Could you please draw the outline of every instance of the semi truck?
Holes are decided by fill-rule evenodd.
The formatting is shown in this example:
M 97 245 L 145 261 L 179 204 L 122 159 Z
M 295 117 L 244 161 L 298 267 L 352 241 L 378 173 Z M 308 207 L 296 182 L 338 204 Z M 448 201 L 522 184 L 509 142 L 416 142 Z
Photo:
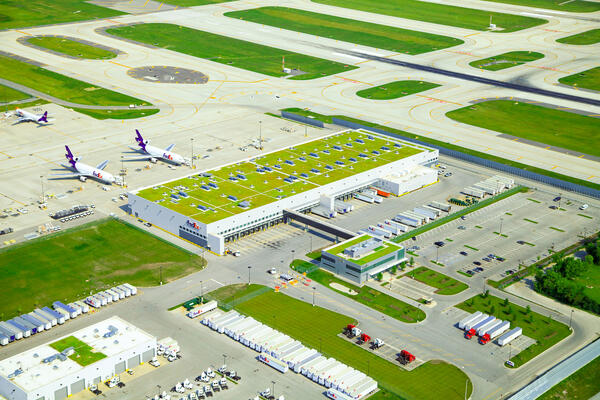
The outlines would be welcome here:
M 275 369 L 276 370 L 282 373 L 283 373 L 287 372 L 289 368 L 287 364 L 266 353 L 261 353 L 259 356 L 259 360 Z
M 53 310 L 48 307 L 43 307 L 41 310 L 53 316 L 57 321 L 57 323 L 61 325 L 64 324 L 65 320 L 65 316 L 64 315 L 59 313 L 54 310 Z
M 368 228 L 369 231 L 374 233 L 377 235 L 382 236 L 386 238 L 390 238 L 392 234 L 388 231 L 384 229 L 376 227 L 371 225 Z
M 74 308 L 70 307 L 59 301 L 56 301 L 52 303 L 55 310 L 61 310 L 66 312 L 69 316 L 69 318 L 76 318 L 78 315 L 78 313 Z
M 481 314 L 481 315 L 466 323 L 465 322 L 464 329 L 466 331 L 467 331 L 475 327 L 475 326 L 489 317 L 489 315 L 485 314 Z
M 498 324 L 498 320 L 494 317 L 490 316 L 487 321 L 487 322 L 480 324 L 477 328 L 476 326 L 477 334 L 478 336 L 482 336 L 484 334 L 490 329 L 496 325 Z
M 482 312 L 478 311 L 474 313 L 467 316 L 460 321 L 459 320 L 458 327 L 460 329 L 464 329 L 466 324 L 470 322 L 476 318 L 482 315 Z
M 391 233 L 393 235 L 398 235 L 402 233 L 402 231 L 398 228 L 394 226 L 382 223 L 378 223 L 377 226 L 377 227 L 387 231 Z
M 392 226 L 396 228 L 400 231 L 402 232 L 406 232 L 408 229 L 408 227 L 406 225 L 389 220 L 385 220 L 384 222 L 387 226 L 388 225 Z
M 401 351 L 398 358 L 401 363 L 406 365 L 412 362 L 416 359 L 414 355 L 413 355 L 409 352 L 405 350 L 401 350 Z
M 510 329 L 510 322 L 508 321 L 503 321 L 502 323 L 487 332 L 492 340 L 501 335 Z
M 486 316 L 488 317 L 484 319 L 474 326 L 472 326 L 472 329 L 475 329 L 476 332 L 479 332 L 479 329 L 483 327 L 496 320 L 497 319 L 493 316 Z
M 358 193 L 354 195 L 354 198 L 371 204 L 375 203 L 375 199 L 373 197 L 365 195 L 365 194 Z
M 471 187 L 465 187 L 461 192 L 467 195 L 468 195 L 479 198 L 483 198 L 485 194 L 482 190 Z
M 502 335 L 498 340 L 498 345 L 503 346 L 511 342 L 515 339 L 522 335 L 522 329 L 523 328 L 517 327 Z
M 417 227 L 421 225 L 420 221 L 418 219 L 407 216 L 403 214 L 398 214 L 397 216 L 393 218 L 393 220 L 404 225 L 406 225 L 412 227 Z
M 438 215 L 434 212 L 425 208 L 426 207 L 416 207 L 412 209 L 415 214 L 417 214 L 422 215 L 430 220 L 434 220 Z
M 429 206 L 446 212 L 450 212 L 451 210 L 451 205 L 447 203 L 443 203 L 436 201 L 432 201 L 428 203 Z
M 38 308 L 34 310 L 35 315 L 39 315 L 44 318 L 51 323 L 52 327 L 58 324 L 58 321 L 55 315 L 53 314 L 48 313 L 41 309 Z

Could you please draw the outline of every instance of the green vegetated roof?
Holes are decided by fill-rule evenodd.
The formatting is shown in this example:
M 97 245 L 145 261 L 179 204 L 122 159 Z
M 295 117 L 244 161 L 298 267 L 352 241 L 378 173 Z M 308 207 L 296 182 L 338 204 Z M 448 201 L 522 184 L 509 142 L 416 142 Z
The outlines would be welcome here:
M 382 137 L 363 131 L 346 131 L 331 136 L 284 149 L 245 161 L 200 173 L 139 191 L 137 195 L 206 224 L 220 220 L 333 182 L 425 151 L 410 144 Z M 264 171 L 265 166 L 271 171 Z
M 324 249 L 327 253 L 335 255 L 346 259 L 360 266 L 402 249 L 401 246 L 383 240 L 380 245 L 369 252 L 357 258 L 352 258 L 343 254 L 344 250 L 355 245 L 367 241 L 373 237 L 367 234 L 363 234 L 355 238 L 346 241 L 334 247 L 328 249 Z
M 57 351 L 61 352 L 68 348 L 73 347 L 75 352 L 68 357 L 82 366 L 86 366 L 94 363 L 108 356 L 100 352 L 96 352 L 92 347 L 73 336 L 69 336 L 48 345 Z

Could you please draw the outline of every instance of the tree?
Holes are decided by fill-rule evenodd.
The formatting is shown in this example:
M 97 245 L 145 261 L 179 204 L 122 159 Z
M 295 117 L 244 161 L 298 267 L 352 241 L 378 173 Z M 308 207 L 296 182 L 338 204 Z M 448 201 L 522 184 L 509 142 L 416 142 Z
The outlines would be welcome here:
M 377 279 L 378 281 L 382 281 L 383 277 L 383 275 L 381 272 L 377 274 Z
M 411 256 L 410 261 L 409 261 L 411 266 L 414 266 L 414 257 Z
M 509 301 L 508 298 L 505 298 L 503 304 L 504 307 L 507 307 L 509 305 Z
M 397 272 L 397 266 L 395 265 L 393 266 L 392 266 L 390 270 L 391 274 L 394 274 L 394 276 Z
M 493 304 L 490 309 L 490 314 L 494 314 L 495 312 L 495 307 Z
M 594 242 L 590 242 L 585 244 L 585 250 L 588 255 L 592 256 L 594 265 L 595 264 L 600 264 L 600 239 Z
M 526 308 L 526 314 L 530 314 L 531 312 L 531 308 L 528 304 Z

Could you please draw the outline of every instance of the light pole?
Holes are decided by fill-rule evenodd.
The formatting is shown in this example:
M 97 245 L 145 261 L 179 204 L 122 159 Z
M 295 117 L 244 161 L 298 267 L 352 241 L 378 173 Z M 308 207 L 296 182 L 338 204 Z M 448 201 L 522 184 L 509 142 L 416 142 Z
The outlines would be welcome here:
M 259 124 L 259 149 L 261 150 L 263 149 L 262 142 L 262 122 L 260 119 Z
M 570 318 L 569 325 L 570 330 L 572 326 L 572 316 L 574 311 L 575 310 L 571 309 Z
M 201 289 L 201 296 L 202 300 L 204 300 L 203 297 L 203 282 L 201 279 L 200 283 Z
M 275 381 L 271 381 L 272 385 L 272 394 L 274 398 L 275 396 L 274 388 L 275 386 L 276 381 L 275 383 Z
M 249 266 L 248 267 L 248 285 L 250 285 L 250 278 L 251 268 L 253 267 Z
M 465 382 L 465 400 L 467 400 L 468 384 L 468 378 Z
M 227 355 L 225 354 L 221 355 L 223 356 L 223 366 L 227 365 L 226 364 L 226 361 Z
M 310 250 L 312 253 L 313 249 L 312 235 L 310 237 Z
M 44 188 L 43 175 L 40 175 L 41 186 L 42 190 L 42 203 L 46 202 L 45 201 L 45 193 Z
M 190 138 L 191 142 L 191 164 L 193 170 L 194 168 L 194 147 L 193 149 L 194 138 Z
M 502 229 L 503 219 L 501 216 L 500 221 L 499 235 L 500 237 L 502 233 Z
M 312 304 L 314 308 L 315 305 L 315 299 L 316 287 L 313 287 L 313 299 Z

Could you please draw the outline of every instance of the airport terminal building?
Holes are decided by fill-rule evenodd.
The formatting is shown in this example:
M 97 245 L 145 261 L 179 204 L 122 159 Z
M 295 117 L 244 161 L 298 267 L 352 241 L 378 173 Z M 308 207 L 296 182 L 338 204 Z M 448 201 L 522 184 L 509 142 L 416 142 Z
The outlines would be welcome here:
M 0 361 L 0 399 L 4 397 L 9 400 L 61 400 L 134 367 L 151 360 L 156 351 L 156 338 L 130 324 L 118 317 L 114 316 L 57 340 Z
M 218 254 L 224 254 L 228 242 L 285 221 L 285 210 L 305 211 L 320 204 L 321 195 L 342 198 L 386 179 L 393 180 L 396 195 L 406 193 L 437 181 L 437 174 L 432 168 L 423 168 L 438 162 L 437 150 L 365 131 L 348 130 L 252 158 L 134 191 L 128 193 L 130 213 L 173 234 Z
M 363 234 L 359 236 L 334 245 L 326 248 L 321 251 L 321 255 L 320 266 L 324 269 L 336 274 L 351 281 L 361 284 L 374 277 L 378 274 L 389 269 L 394 266 L 406 261 L 405 250 L 402 246 L 367 234 Z

